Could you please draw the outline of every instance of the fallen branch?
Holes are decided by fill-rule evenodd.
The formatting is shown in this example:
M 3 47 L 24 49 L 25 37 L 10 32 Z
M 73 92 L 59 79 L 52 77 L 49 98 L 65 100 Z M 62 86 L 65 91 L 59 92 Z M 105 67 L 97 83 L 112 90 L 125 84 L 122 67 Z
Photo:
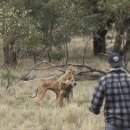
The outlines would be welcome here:
M 20 78 L 20 80 L 21 80 L 27 76 L 32 70 L 35 70 L 35 68 L 44 63 L 51 65 L 52 67 L 45 68 L 42 70 L 46 70 L 51 68 L 55 68 L 60 71 L 64 72 L 66 71 L 57 67 L 61 67 L 65 65 L 56 65 L 48 62 L 44 60 L 45 61 L 42 61 L 31 68 L 25 75 Z
M 86 65 L 74 64 L 67 64 L 69 65 L 77 67 L 82 67 L 86 68 L 90 70 L 90 72 L 98 72 L 102 74 L 106 74 L 108 72 L 100 70 L 99 70 Z M 81 73 L 80 71 L 79 73 Z M 85 72 L 85 71 L 84 70 L 84 72 Z M 87 72 L 88 72 L 88 71 L 87 70 Z
M 15 83 L 10 86 L 12 86 L 16 84 L 20 81 L 22 80 L 31 73 L 32 70 L 35 70 L 33 69 L 44 63 L 44 61 L 41 61 L 41 62 L 32 67 L 26 74 L 18 79 Z
M 75 75 L 79 75 L 84 74 L 91 72 L 92 71 L 81 71 L 76 73 L 75 74 Z
M 11 83 L 10 78 L 10 71 L 7 65 L 5 65 L 8 75 L 7 77 L 7 81 L 6 92 L 7 92 L 9 88 Z
M 52 69 L 58 67 L 63 67 L 65 65 L 55 65 L 57 66 L 53 66 L 45 68 L 36 68 L 33 70 L 47 70 Z
M 25 80 L 23 81 L 28 81 L 41 80 L 46 80 L 55 79 L 60 76 L 62 75 L 55 75 L 57 74 L 46 77 L 42 78 L 32 79 Z
M 55 68 L 60 71 L 65 72 L 65 70 L 58 68 L 61 67 L 66 66 L 64 65 L 57 65 L 50 63 L 46 61 L 42 61 L 38 63 L 30 69 L 29 70 L 26 74 L 21 77 L 13 84 L 10 86 L 17 84 L 20 80 L 24 80 L 30 73 L 32 70 L 45 70 Z M 77 75 L 90 72 L 98 72 L 102 74 L 106 74 L 107 72 L 100 70 L 96 69 L 86 65 L 74 64 L 68 64 L 68 66 L 72 66 L 81 67 L 83 68 L 84 67 L 90 70 L 88 71 L 81 71 L 76 73 L 75 75 Z M 52 67 L 49 67 L 41 69 L 37 69 L 35 68 L 42 64 L 44 63 L 49 65 Z
M 41 64 L 45 63 L 51 65 L 52 67 L 51 68 L 56 68 L 58 70 L 63 72 L 65 72 L 65 70 L 58 68 L 59 66 L 64 66 L 64 65 L 55 65 L 46 61 L 42 61 L 38 63 L 30 69 L 29 70 L 27 73 L 21 77 L 15 83 L 10 86 L 17 84 L 21 80 L 25 79 L 31 73 L 32 70 L 35 70 L 36 67 L 40 66 Z M 47 70 L 48 68 L 46 68 L 44 70 Z M 57 67 L 58 66 L 58 67 Z M 50 67 L 49 67 L 50 68 Z
M 60 67 L 64 67 L 66 65 L 56 65 L 46 62 L 44 63 L 46 63 L 50 65 L 51 65 L 51 67 L 43 68 L 36 68 L 33 70 L 46 70 L 55 68 L 60 71 L 65 72 L 65 70 L 58 68 Z

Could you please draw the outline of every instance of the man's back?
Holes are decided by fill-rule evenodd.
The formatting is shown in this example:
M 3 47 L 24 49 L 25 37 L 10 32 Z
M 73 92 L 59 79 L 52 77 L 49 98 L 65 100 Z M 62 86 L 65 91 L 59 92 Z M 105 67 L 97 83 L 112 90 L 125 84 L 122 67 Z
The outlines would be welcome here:
M 125 127 L 130 127 L 130 75 L 129 75 L 120 69 L 117 69 L 113 70 L 104 77 L 106 81 L 105 86 L 105 110 L 106 120 L 112 124 L 116 126 Z
M 105 111 L 105 115 L 106 121 L 115 126 L 124 127 L 130 128 L 130 75 L 129 75 L 123 70 L 119 68 L 112 69 L 107 75 L 106 75 L 99 80 L 99 83 L 94 94 L 92 101 L 92 107 L 95 111 L 99 111 L 102 104 L 104 97 L 105 99 L 105 108 L 104 106 Z

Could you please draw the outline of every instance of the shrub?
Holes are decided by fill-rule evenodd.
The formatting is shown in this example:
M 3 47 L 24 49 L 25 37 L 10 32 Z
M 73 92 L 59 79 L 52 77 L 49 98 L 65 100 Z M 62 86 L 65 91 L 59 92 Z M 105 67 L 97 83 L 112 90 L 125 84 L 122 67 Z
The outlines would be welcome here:
M 63 55 L 61 52 L 57 51 L 51 51 L 50 53 L 50 57 L 54 60 L 62 60 L 60 59 L 64 56 Z

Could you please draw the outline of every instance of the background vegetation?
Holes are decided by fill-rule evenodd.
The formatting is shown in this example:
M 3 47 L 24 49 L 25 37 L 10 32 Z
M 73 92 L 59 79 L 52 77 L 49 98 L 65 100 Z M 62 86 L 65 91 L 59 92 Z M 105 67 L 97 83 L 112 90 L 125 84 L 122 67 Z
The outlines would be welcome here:
M 130 35 L 130 0 L 108 0 L 110 1 L 102 0 L 60 0 L 1 0 L 0 3 L 0 78 L 0 117 L 2 117 L 0 124 L 0 129 L 22 129 L 57 130 L 74 130 L 72 129 L 82 130 L 89 129 L 91 130 L 104 128 L 102 112 L 100 117 L 95 118 L 95 116 L 88 112 L 88 107 L 90 104 L 91 95 L 96 82 L 95 80 L 101 76 L 102 76 L 100 72 L 106 72 L 109 68 L 106 60 L 107 58 L 107 54 L 112 50 L 120 52 L 124 60 L 124 65 L 129 71 L 129 57 Z M 63 72 L 58 70 L 59 68 L 63 70 L 68 64 L 74 64 L 73 69 L 80 74 L 75 77 L 78 83 L 74 90 L 74 98 L 71 104 L 67 105 L 63 108 L 55 108 L 55 96 L 50 91 L 45 98 L 40 109 L 34 108 L 34 102 L 27 97 L 36 89 L 39 79 L 56 75 L 57 77 Z M 47 64 L 42 64 L 41 61 L 47 61 Z M 9 93 L 5 90 L 9 88 Z M 28 81 L 22 81 L 24 80 L 30 80 Z M 33 68 L 34 66 L 38 67 Z

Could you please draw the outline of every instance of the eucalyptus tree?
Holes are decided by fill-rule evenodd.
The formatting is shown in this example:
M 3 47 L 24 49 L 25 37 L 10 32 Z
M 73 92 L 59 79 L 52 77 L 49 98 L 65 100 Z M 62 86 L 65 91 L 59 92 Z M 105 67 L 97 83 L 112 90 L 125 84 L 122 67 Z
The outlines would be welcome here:
M 76 35 L 81 36 L 86 36 L 90 34 L 91 33 L 93 33 L 93 46 L 94 54 L 97 55 L 100 53 L 105 53 L 106 51 L 105 40 L 105 36 L 107 32 L 110 27 L 110 25 L 112 22 L 112 20 L 110 14 L 106 14 L 106 12 L 99 9 L 99 7 L 98 2 L 101 0 L 79 0 L 81 1 L 75 0 L 70 1 L 68 0 L 59 0 L 59 2 L 58 2 L 61 14 L 60 20 L 58 19 L 60 22 L 59 26 L 61 26 L 61 28 L 60 29 L 66 34 L 71 37 Z M 66 32 L 68 33 L 65 33 Z
M 53 46 L 62 46 L 64 45 L 66 49 L 66 64 L 68 60 L 68 58 L 67 43 L 70 41 L 72 36 L 77 35 L 81 35 L 81 32 L 79 31 L 82 31 L 81 27 L 82 23 L 80 26 L 81 20 L 80 22 L 81 12 L 83 11 L 79 5 L 75 4 L 75 2 L 74 1 L 64 0 L 25 0 L 25 6 L 27 10 L 31 10 L 29 14 L 28 14 L 32 19 L 32 21 L 34 25 L 41 33 L 42 44 L 47 46 L 48 50 L 48 57 L 50 57 L 49 54 L 49 49 Z
M 25 10 L 24 6 L 23 1 L 19 0 L 4 0 L 0 2 L 0 8 L 1 6 L 0 13 L 0 36 L 3 40 L 3 44 L 4 60 L 4 64 L 7 65 L 12 65 L 10 66 L 17 64 L 17 51 L 16 42 L 17 42 L 21 39 L 23 39 L 27 35 L 35 30 L 35 27 L 30 25 L 30 20 L 27 16 L 28 11 L 26 10 Z
M 84 9 L 83 19 L 85 19 L 85 26 L 86 28 L 84 30 L 86 29 L 87 30 L 93 34 L 93 51 L 94 55 L 99 55 L 101 53 L 106 53 L 106 49 L 105 36 L 107 32 L 111 27 L 111 23 L 114 21 L 111 19 L 111 14 L 105 13 L 107 12 L 103 10 L 103 11 L 99 9 L 99 5 L 97 4 L 101 1 L 99 0 L 81 0 L 80 2 L 80 6 L 82 6 L 83 11 Z
M 129 40 L 129 18 L 130 10 L 129 6 L 130 4 L 129 0 L 108 0 L 110 1 L 102 0 L 61 0 L 6 0 L 2 0 L 0 3 L 1 10 L 0 13 L 0 33 L 2 38 L 4 42 L 4 50 L 3 48 L 4 54 L 5 64 L 9 64 L 16 63 L 16 58 L 9 58 L 12 57 L 16 57 L 16 52 L 14 48 L 16 42 L 21 39 L 25 42 L 29 49 L 34 50 L 39 46 L 43 46 L 43 48 L 47 48 L 48 56 L 49 57 L 49 53 L 50 49 L 54 46 L 64 45 L 66 48 L 66 64 L 68 60 L 67 44 L 73 36 L 85 36 L 91 33 L 93 33 L 94 54 L 97 55 L 102 52 L 105 53 L 106 49 L 105 48 L 105 36 L 111 25 L 114 21 L 118 33 L 114 47 L 114 50 L 120 50 L 121 44 L 121 35 L 125 32 L 127 32 L 127 41 L 124 50 L 128 50 Z M 46 49 L 41 49 L 42 52 Z M 49 58 L 50 61 L 52 60 Z
M 25 0 L 24 3 L 24 7 L 25 5 L 26 10 L 30 10 L 29 14 L 28 12 L 28 18 L 29 16 L 32 20 L 32 23 L 40 33 L 36 39 L 37 39 L 37 42 L 38 42 L 46 48 L 49 60 L 51 63 L 51 59 L 49 53 L 52 47 L 53 46 L 57 45 L 58 40 L 54 38 L 54 33 L 56 26 L 57 13 L 56 8 L 56 0 Z M 34 44 L 35 45 L 37 46 L 37 43 Z
M 99 0 L 101 1 L 98 4 L 99 10 L 104 11 L 108 14 L 112 14 L 112 18 L 115 24 L 116 30 L 117 32 L 115 44 L 113 49 L 116 51 L 122 51 L 121 46 L 123 42 L 122 43 L 122 38 L 125 32 L 127 33 L 126 41 L 125 45 L 123 49 L 123 51 L 125 54 L 128 49 L 130 45 L 130 1 L 128 0 L 111 0 L 107 1 L 103 0 Z
M 123 50 L 125 53 L 127 49 L 128 51 L 130 41 L 129 38 L 130 28 L 129 30 L 130 22 L 130 1 L 128 0 L 108 0 L 110 1 L 102 0 L 80 0 L 80 2 L 76 0 L 72 0 L 76 3 L 80 5 L 80 9 L 83 10 L 80 18 L 81 24 L 85 19 L 84 26 L 85 27 L 87 27 L 83 30 L 89 30 L 94 33 L 93 41 L 94 49 L 94 54 L 96 55 L 102 52 L 103 53 L 107 52 L 106 51 L 105 46 L 105 36 L 107 32 L 111 27 L 111 24 L 114 23 L 117 31 L 116 41 L 113 48 L 116 51 L 121 51 L 122 37 L 125 31 L 127 34 L 127 41 L 123 49 Z

